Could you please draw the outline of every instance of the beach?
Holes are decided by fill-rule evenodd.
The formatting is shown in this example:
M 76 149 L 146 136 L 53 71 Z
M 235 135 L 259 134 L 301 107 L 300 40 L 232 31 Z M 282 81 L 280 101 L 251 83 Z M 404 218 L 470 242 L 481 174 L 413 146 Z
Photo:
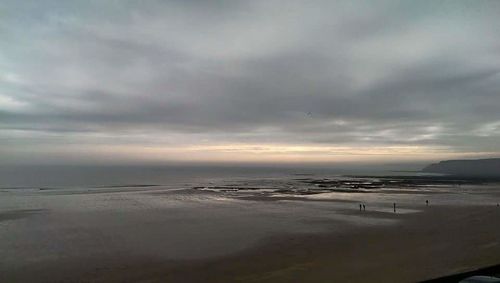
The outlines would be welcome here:
M 243 189 L 240 185 L 215 191 L 205 187 L 181 188 L 177 189 L 145 186 L 113 187 L 94 189 L 2 189 L 0 220 L 0 281 L 5 282 L 368 282 L 417 282 L 497 264 L 500 260 L 500 208 L 496 204 L 500 198 L 495 185 L 457 189 L 452 186 L 435 188 L 439 193 L 400 191 L 388 193 L 328 192 L 316 194 L 278 194 L 269 191 L 269 179 L 261 189 Z M 358 210 L 361 202 L 366 205 L 366 211 Z M 393 202 L 397 202 L 397 212 L 393 212 Z M 425 200 L 430 200 L 430 205 L 426 207 Z

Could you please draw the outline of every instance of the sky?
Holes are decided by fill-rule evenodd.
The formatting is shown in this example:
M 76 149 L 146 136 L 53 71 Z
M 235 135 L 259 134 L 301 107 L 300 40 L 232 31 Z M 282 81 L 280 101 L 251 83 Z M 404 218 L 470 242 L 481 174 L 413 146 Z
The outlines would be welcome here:
M 77 163 L 247 162 L 264 163 L 421 162 L 461 158 L 500 157 L 500 1 L 276 1 L 272 0 L 238 1 L 147 1 L 35 1 L 1 0 L 0 5 L 0 164 Z

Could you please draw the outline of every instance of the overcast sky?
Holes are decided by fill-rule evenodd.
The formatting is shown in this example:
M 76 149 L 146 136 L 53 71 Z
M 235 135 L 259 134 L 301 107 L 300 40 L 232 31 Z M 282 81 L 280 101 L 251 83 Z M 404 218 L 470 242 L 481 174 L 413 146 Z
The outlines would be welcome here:
M 34 1 L 2 0 L 0 4 L 0 163 L 160 162 L 177 161 L 312 162 L 378 161 L 407 161 L 500 156 L 500 1 L 206 1 Z

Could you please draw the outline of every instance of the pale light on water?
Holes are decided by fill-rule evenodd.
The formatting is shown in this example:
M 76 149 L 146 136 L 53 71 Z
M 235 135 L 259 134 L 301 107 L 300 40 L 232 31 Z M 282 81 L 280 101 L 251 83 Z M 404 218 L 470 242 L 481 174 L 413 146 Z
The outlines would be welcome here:
M 245 249 L 275 235 L 342 232 L 349 226 L 371 226 L 390 225 L 399 221 L 392 210 L 392 203 L 398 203 L 398 215 L 416 213 L 425 208 L 424 201 L 429 199 L 432 205 L 491 205 L 500 199 L 500 191 L 497 184 L 475 184 L 467 185 L 414 183 L 399 178 L 341 176 L 336 172 L 291 169 L 247 168 L 173 168 L 153 170 L 121 167 L 108 169 L 86 168 L 82 171 L 67 173 L 79 168 L 43 169 L 37 172 L 25 172 L 26 179 L 15 179 L 23 173 L 2 179 L 0 206 L 0 248 L 4 259 L 0 268 L 19 268 L 26 265 L 75 258 L 99 257 L 121 254 L 146 256 L 171 260 L 205 258 L 231 253 Z M 368 214 L 359 212 L 358 206 L 365 203 Z M 27 176 L 47 176 L 38 184 L 39 179 Z

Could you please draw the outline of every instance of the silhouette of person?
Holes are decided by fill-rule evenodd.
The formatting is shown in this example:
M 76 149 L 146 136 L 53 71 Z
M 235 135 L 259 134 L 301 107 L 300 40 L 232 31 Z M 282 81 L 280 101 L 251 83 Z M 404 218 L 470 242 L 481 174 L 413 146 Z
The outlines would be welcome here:
M 395 213 L 396 211 L 396 203 L 393 203 L 393 207 Z
M 359 204 L 359 208 L 361 212 L 362 210 L 362 204 Z
M 367 211 L 366 210 L 365 204 L 361 205 L 363 206 L 363 211 Z
M 430 205 L 429 204 L 429 200 L 426 200 L 426 206 Z

